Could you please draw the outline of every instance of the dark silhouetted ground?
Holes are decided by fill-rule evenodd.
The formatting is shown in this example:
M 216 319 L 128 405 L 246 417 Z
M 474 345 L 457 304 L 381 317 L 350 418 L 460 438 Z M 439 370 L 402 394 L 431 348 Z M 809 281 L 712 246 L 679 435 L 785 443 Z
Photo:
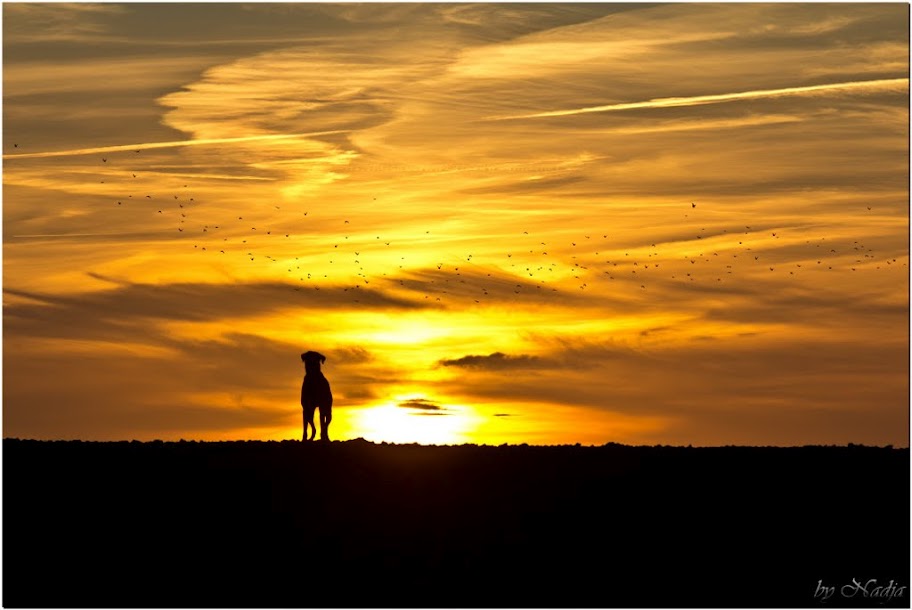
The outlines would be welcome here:
M 458 446 L 378 445 L 362 441 L 305 444 L 297 442 L 147 443 L 44 442 L 3 440 L 3 606 L 8 607 L 414 607 L 768 607 L 909 606 L 910 502 L 908 449 L 861 447 L 764 448 Z M 885 587 L 894 580 L 893 598 L 871 598 L 875 586 Z M 834 594 L 824 603 L 822 587 L 833 587 Z M 853 579 L 866 587 L 868 597 L 852 585 Z

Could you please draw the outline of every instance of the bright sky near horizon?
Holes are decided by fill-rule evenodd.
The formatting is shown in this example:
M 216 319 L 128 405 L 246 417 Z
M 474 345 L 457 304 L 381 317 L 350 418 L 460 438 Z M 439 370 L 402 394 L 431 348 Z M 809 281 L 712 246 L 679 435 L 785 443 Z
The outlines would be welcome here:
M 908 3 L 436 4 L 3 3 L 3 436 L 50 439 L 275 439 L 300 437 L 301 352 L 320 351 L 335 398 L 332 438 L 424 443 L 637 444 L 909 444 L 909 7 Z

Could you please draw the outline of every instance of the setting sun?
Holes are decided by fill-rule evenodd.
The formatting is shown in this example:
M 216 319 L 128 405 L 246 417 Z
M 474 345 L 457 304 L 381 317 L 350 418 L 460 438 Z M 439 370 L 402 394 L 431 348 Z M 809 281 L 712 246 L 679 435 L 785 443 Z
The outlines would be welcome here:
M 423 398 L 404 398 L 398 402 L 355 410 L 351 413 L 348 433 L 353 437 L 359 437 L 376 442 L 438 444 L 459 444 L 471 441 L 480 419 L 470 408 L 441 405 Z

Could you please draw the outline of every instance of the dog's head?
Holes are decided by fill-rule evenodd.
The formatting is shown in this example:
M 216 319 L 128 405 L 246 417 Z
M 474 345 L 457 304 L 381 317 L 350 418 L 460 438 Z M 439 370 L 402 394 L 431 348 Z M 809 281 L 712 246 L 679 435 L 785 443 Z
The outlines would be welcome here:
M 321 363 L 325 363 L 326 357 L 319 353 L 314 351 L 308 351 L 301 354 L 301 358 L 305 366 L 305 370 L 308 372 L 319 372 Z

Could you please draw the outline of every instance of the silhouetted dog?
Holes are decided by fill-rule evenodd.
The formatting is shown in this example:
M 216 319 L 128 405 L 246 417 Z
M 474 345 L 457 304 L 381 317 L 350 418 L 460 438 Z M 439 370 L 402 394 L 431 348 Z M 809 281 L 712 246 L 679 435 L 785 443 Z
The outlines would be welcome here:
M 305 376 L 302 384 L 301 399 L 304 427 L 302 440 L 313 440 L 316 433 L 316 427 L 314 423 L 315 409 L 320 408 L 320 440 L 329 441 L 328 429 L 332 418 L 332 395 L 329 383 L 321 370 L 321 363 L 325 363 L 326 357 L 319 353 L 311 351 L 300 354 L 305 366 Z M 309 439 L 307 435 L 309 425 L 312 431 Z

